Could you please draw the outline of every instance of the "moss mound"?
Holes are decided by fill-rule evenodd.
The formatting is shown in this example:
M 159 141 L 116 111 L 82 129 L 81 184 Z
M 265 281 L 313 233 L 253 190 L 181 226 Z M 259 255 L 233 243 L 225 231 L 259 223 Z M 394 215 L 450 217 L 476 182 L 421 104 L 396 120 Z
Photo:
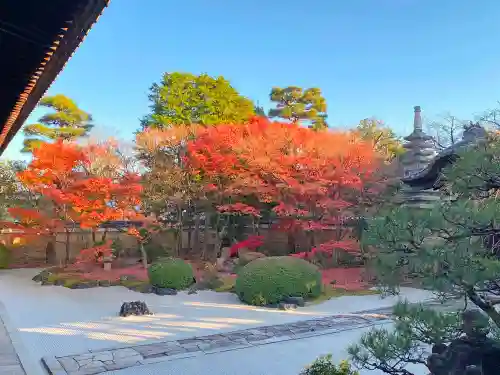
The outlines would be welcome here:
M 235 291 L 241 301 L 253 305 L 260 306 L 279 303 L 288 297 L 316 298 L 322 293 L 322 278 L 319 269 L 314 265 L 304 260 L 287 256 L 282 257 L 272 257 L 257 259 L 248 264 L 239 271 L 235 286 Z
M 148 272 L 151 285 L 161 288 L 169 288 L 177 290 L 182 290 L 188 288 L 194 281 L 194 277 L 193 270 L 190 264 L 181 259 L 173 258 L 162 258 L 162 259 L 154 263 L 149 267 Z

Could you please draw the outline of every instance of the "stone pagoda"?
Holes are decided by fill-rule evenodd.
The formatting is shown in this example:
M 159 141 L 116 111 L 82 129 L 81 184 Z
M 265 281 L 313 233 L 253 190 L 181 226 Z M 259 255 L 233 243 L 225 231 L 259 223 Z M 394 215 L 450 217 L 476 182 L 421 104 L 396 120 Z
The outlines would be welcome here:
M 401 203 L 407 205 L 422 208 L 431 208 L 436 201 L 442 199 L 446 199 L 441 190 L 445 184 L 442 178 L 442 172 L 445 167 L 455 162 L 459 156 L 459 153 L 476 145 L 487 140 L 487 131 L 478 123 L 474 123 L 464 126 L 462 139 L 437 153 L 433 145 L 433 138 L 423 132 L 420 114 L 420 107 L 415 107 L 414 128 L 413 133 L 404 139 L 408 142 L 403 146 L 406 150 L 401 162 L 403 166 L 404 174 L 402 181 L 404 184 L 402 191 Z
M 423 131 L 420 106 L 414 106 L 414 113 L 413 131 L 409 136 L 405 137 L 406 142 L 403 146 L 406 151 L 401 160 L 404 175 L 403 181 L 412 179 L 428 167 L 435 159 L 437 152 L 435 148 L 434 139 Z M 414 206 L 420 208 L 427 208 L 432 207 L 433 203 L 440 199 L 439 191 L 435 190 L 432 186 L 428 188 L 424 188 L 420 185 L 409 184 L 405 183 L 402 192 L 402 204 Z

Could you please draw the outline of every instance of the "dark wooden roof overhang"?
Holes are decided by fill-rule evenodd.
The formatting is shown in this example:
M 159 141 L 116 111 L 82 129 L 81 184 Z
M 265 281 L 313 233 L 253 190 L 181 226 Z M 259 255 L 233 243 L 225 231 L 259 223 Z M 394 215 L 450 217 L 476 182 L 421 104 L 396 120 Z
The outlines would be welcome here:
M 0 2 L 0 155 L 22 126 L 24 122 L 83 40 L 110 0 L 57 0 L 43 1 L 9 0 Z

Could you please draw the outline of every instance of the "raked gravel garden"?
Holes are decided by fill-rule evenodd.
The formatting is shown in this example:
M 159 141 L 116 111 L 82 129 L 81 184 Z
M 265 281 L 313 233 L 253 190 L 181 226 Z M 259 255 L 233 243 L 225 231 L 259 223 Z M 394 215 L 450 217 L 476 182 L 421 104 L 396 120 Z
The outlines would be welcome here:
M 67 356 L 95 350 L 103 350 L 178 340 L 296 322 L 327 318 L 336 315 L 344 315 L 357 312 L 389 308 L 397 301 L 394 297 L 382 298 L 376 294 L 357 296 L 343 296 L 293 309 L 282 310 L 274 308 L 244 304 L 235 293 L 200 290 L 195 293 L 188 291 L 181 291 L 174 295 L 159 295 L 152 293 L 141 293 L 122 286 L 118 286 L 72 289 L 56 285 L 41 285 L 31 280 L 42 271 L 34 268 L 14 270 L 1 270 L 0 275 L 0 291 L 4 308 L 4 314 L 8 315 L 9 329 L 17 334 L 30 358 L 37 361 L 46 356 Z M 118 313 L 123 302 L 138 300 L 145 302 L 154 315 L 120 317 Z M 424 301 L 432 296 L 429 292 L 404 287 L 401 296 L 412 302 Z

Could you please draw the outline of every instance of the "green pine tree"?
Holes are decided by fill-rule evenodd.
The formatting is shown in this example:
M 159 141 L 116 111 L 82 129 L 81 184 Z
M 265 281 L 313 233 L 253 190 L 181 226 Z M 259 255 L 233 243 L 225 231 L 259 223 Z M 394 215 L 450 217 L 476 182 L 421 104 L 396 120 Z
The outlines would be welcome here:
M 405 152 L 401 141 L 390 128 L 383 126 L 381 122 L 374 119 L 364 119 L 358 125 L 356 129 L 360 134 L 362 138 L 373 142 L 376 151 L 383 155 L 386 161 L 391 161 Z
M 73 140 L 88 135 L 88 133 L 93 126 L 91 115 L 79 108 L 73 100 L 63 95 L 59 94 L 58 95 L 45 97 L 40 101 L 39 105 L 53 111 L 42 116 L 37 123 L 26 125 L 23 131 L 26 137 L 24 143 L 23 152 L 30 152 L 44 143 L 56 139 Z
M 275 87 L 271 89 L 270 99 L 277 106 L 269 111 L 269 117 L 278 117 L 293 122 L 301 122 L 316 130 L 326 129 L 328 125 L 326 121 L 327 117 L 327 107 L 326 100 L 322 95 L 320 88 L 310 88 L 305 90 L 299 87 L 291 86 L 283 88 Z
M 388 208 L 376 218 L 370 219 L 363 237 L 364 246 L 373 249 L 373 255 L 369 260 L 382 290 L 387 293 L 397 294 L 402 283 L 409 278 L 435 293 L 437 297 L 448 304 L 448 309 L 436 311 L 420 306 L 398 305 L 395 312 L 396 320 L 395 330 L 374 329 L 363 337 L 360 343 L 349 348 L 350 357 L 357 365 L 367 369 L 378 369 L 392 375 L 409 375 L 413 374 L 408 368 L 409 364 L 425 366 L 427 355 L 425 351 L 426 345 L 448 343 L 462 332 L 459 312 L 466 308 L 468 300 L 483 313 L 477 321 L 478 328 L 490 331 L 491 337 L 500 338 L 500 313 L 495 307 L 500 304 L 500 252 L 496 242 L 500 233 L 500 201 L 497 197 L 500 190 L 500 138 L 493 133 L 487 141 L 460 153 L 457 161 L 443 171 L 442 181 L 448 197 L 437 202 L 434 209 L 428 210 L 401 206 Z
M 262 117 L 267 117 L 267 115 L 263 107 L 257 104 L 254 108 L 255 115 Z
M 254 105 L 251 100 L 239 94 L 224 77 L 220 76 L 215 78 L 205 74 L 197 75 L 186 73 L 175 72 L 164 74 L 160 83 L 156 83 L 152 85 L 149 96 L 151 112 L 141 122 L 142 128 L 151 127 L 161 128 L 186 124 L 198 124 L 207 126 L 228 123 L 241 123 L 247 121 L 254 113 Z

